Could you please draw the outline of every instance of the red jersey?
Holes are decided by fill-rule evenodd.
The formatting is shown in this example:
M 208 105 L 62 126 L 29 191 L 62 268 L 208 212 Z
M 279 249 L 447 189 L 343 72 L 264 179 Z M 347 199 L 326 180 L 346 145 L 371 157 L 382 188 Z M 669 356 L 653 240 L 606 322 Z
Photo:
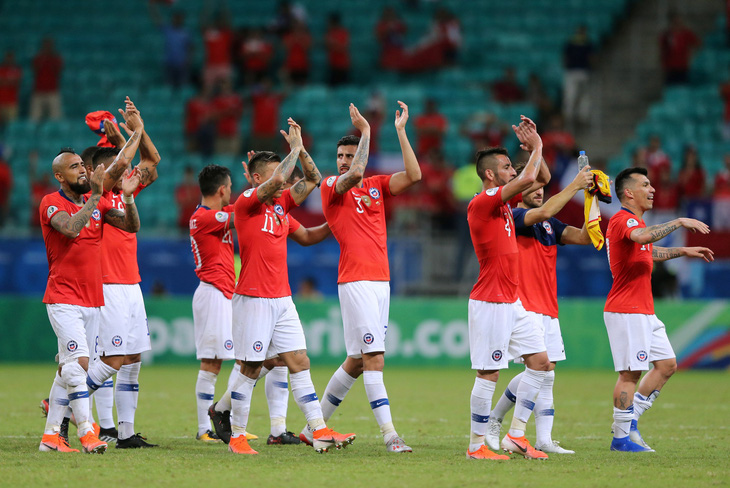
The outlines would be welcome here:
M 253 113 L 252 130 L 253 134 L 258 135 L 270 136 L 278 133 L 279 113 L 280 103 L 282 98 L 280 95 L 271 93 L 259 93 L 252 96 L 253 108 Z
M 630 240 L 630 234 L 633 230 L 647 227 L 644 222 L 627 209 L 623 208 L 610 219 L 606 237 L 607 254 L 613 279 L 612 287 L 608 295 L 604 310 L 607 312 L 624 313 L 655 314 L 651 284 L 651 274 L 653 269 L 652 244 L 643 245 Z
M 18 94 L 22 75 L 22 71 L 20 67 L 13 65 L 4 65 L 0 67 L 0 105 L 17 105 L 18 101 Z
M 231 48 L 233 40 L 233 34 L 228 28 L 220 30 L 215 28 L 209 28 L 204 31 L 203 36 L 206 54 L 206 67 L 230 66 L 231 61 Z
M 196 268 L 195 271 L 200 280 L 216 287 L 230 300 L 235 289 L 234 248 L 230 228 L 232 205 L 225 206 L 221 211 L 216 211 L 205 206 L 199 205 L 193 214 L 189 221 L 191 246 Z
M 390 277 L 387 250 L 387 237 L 385 211 L 385 197 L 391 197 L 389 186 L 391 175 L 379 175 L 363 179 L 361 188 L 356 187 L 341 195 L 336 192 L 336 183 L 340 176 L 330 176 L 321 187 L 321 196 L 324 215 L 334 236 L 339 243 L 340 251 L 338 274 L 338 283 L 361 281 L 389 281 Z
M 483 191 L 474 197 L 468 205 L 467 214 L 471 237 L 480 268 L 479 277 L 470 294 L 470 299 L 499 303 L 513 303 L 517 300 L 518 272 L 518 250 L 516 242 L 514 220 L 509 204 L 502 201 L 502 186 Z
M 326 35 L 326 40 L 328 44 L 328 61 L 330 67 L 340 69 L 346 69 L 350 67 L 349 43 L 350 41 L 348 30 L 343 27 L 337 27 L 329 30 Z
M 89 307 L 99 307 L 104 305 L 102 279 L 101 246 L 104 216 L 111 207 L 108 200 L 101 198 L 89 221 L 76 238 L 70 239 L 54 229 L 50 223 L 54 215 L 63 210 L 72 216 L 82 208 L 66 196 L 62 189 L 43 197 L 39 210 L 43 236 L 46 248 L 49 267 L 48 281 L 43 300 L 45 304 L 65 304 Z M 83 197 L 85 203 L 87 197 Z
M 291 215 L 288 215 L 289 225 L 288 231 L 288 235 L 290 235 L 297 231 L 301 226 L 301 223 Z
M 258 201 L 257 188 L 252 188 L 245 191 L 236 201 L 234 206 L 235 226 L 238 235 L 241 260 L 241 272 L 235 290 L 235 294 L 266 298 L 279 298 L 291 295 L 288 277 L 286 239 L 289 233 L 289 222 L 287 214 L 289 210 L 297 206 L 291 195 L 289 190 L 285 190 L 280 198 L 275 198 L 272 205 Z
M 101 248 L 102 270 L 102 280 L 104 284 L 138 284 L 141 280 L 137 259 L 137 242 L 136 233 L 131 233 L 107 224 L 104 229 Z M 122 194 L 111 191 L 105 191 L 102 199 L 106 199 L 109 203 L 110 207 L 125 211 L 127 207 L 122 200 Z M 135 198 L 144 187 L 140 186 L 134 191 Z
M 213 105 L 219 116 L 217 124 L 217 134 L 223 136 L 236 136 L 238 133 L 238 125 L 241 114 L 243 110 L 243 101 L 239 95 L 235 93 L 231 93 L 226 95 L 220 95 L 213 100 Z
M 415 126 L 418 132 L 424 131 L 429 133 L 420 134 L 418 138 L 418 154 L 426 155 L 432 148 L 441 148 L 442 144 L 442 139 L 448 127 L 448 121 L 441 113 L 431 113 L 429 114 L 423 114 L 417 117 L 415 121 Z
M 60 56 L 53 54 L 38 54 L 33 61 L 35 72 L 34 93 L 48 93 L 57 92 L 61 73 L 63 66 L 63 62 Z

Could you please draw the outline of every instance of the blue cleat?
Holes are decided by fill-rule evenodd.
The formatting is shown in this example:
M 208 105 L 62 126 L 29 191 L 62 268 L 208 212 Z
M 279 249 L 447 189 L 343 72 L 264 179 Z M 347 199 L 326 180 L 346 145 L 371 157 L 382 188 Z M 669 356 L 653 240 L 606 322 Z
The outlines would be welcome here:
M 623 438 L 613 438 L 611 444 L 610 449 L 611 451 L 630 452 L 654 452 L 654 450 L 646 448 L 636 443 L 632 442 L 628 436 Z
M 641 446 L 648 450 L 653 451 L 649 445 L 644 441 L 638 429 L 638 424 L 637 420 L 632 420 L 631 423 L 629 435 L 629 438 L 632 442 Z

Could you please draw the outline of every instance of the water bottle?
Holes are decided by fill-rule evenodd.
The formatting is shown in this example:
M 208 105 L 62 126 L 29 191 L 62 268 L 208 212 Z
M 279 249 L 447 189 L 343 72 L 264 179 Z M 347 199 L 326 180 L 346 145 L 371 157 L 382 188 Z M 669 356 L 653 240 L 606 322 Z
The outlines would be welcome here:
M 579 167 L 579 171 L 583 171 L 585 167 L 589 165 L 589 160 L 587 156 L 586 155 L 585 151 L 581 151 L 580 150 L 578 159 L 577 159 Z

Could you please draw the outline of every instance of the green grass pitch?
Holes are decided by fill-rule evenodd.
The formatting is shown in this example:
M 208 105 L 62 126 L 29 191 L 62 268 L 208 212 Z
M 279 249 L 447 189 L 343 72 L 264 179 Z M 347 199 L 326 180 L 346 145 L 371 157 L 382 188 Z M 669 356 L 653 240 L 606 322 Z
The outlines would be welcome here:
M 92 486 L 111 483 L 117 486 L 344 486 L 348 487 L 407 486 L 465 486 L 469 485 L 557 487 L 588 486 L 670 486 L 730 486 L 727 452 L 730 447 L 730 383 L 727 372 L 680 372 L 672 379 L 653 408 L 641 419 L 642 434 L 657 453 L 636 455 L 610 452 L 611 393 L 616 376 L 612 371 L 557 370 L 555 392 L 556 417 L 553 437 L 578 453 L 574 455 L 553 455 L 544 463 L 515 457 L 503 463 L 471 461 L 465 458 L 469 429 L 469 397 L 475 375 L 468 369 L 390 368 L 385 375 L 395 426 L 415 452 L 397 455 L 386 454 L 360 380 L 329 423 L 335 429 L 359 434 L 353 446 L 321 455 L 304 446 L 266 446 L 265 440 L 269 430 L 268 411 L 262 386 L 256 388 L 248 430 L 262 437 L 251 445 L 261 453 L 255 457 L 231 455 L 224 445 L 202 445 L 195 440 L 196 422 L 194 388 L 197 374 L 194 366 L 143 366 L 136 429 L 161 446 L 156 449 L 129 451 L 110 450 L 102 456 L 37 452 L 44 422 L 37 404 L 47 396 L 54 370 L 54 365 L 0 365 L 0 486 Z M 290 398 L 288 428 L 297 433 L 305 423 L 301 413 Z M 314 384 L 321 395 L 334 367 L 313 368 Z M 500 392 L 518 369 L 504 371 L 497 388 Z M 226 382 L 231 362 L 226 364 L 218 382 L 219 395 Z M 72 447 L 80 447 L 71 426 Z M 531 420 L 527 435 L 534 440 L 534 426 Z

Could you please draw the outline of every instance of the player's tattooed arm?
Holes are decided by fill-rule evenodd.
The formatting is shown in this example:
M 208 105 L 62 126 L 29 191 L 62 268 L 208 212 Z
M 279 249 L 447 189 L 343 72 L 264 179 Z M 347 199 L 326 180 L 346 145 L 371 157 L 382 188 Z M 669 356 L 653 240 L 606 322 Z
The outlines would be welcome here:
M 137 166 L 141 171 L 140 184 L 146 186 L 154 182 L 158 178 L 157 166 L 161 159 L 158 151 L 145 129 L 142 134 L 139 148 L 140 154 L 140 164 Z M 138 122 L 141 122 L 144 129 L 144 124 L 138 110 L 129 97 L 125 99 L 126 107 L 126 111 L 119 110 L 120 113 L 126 122 L 119 125 L 131 136 L 135 128 L 138 127 Z M 120 135 L 122 141 L 125 140 Z
M 92 195 L 81 209 L 72 216 L 65 212 L 59 212 L 54 215 L 50 222 L 51 226 L 60 233 L 71 239 L 76 238 L 84 227 L 89 221 L 93 212 L 96 208 L 101 198 L 101 194 Z
M 291 174 L 292 171 L 301 150 L 301 146 L 292 149 L 290 153 L 281 161 L 270 178 L 259 186 L 256 193 L 259 201 L 261 202 L 265 202 L 271 199 L 284 184 Z
M 141 139 L 142 134 L 141 129 L 133 132 L 129 139 L 124 146 L 115 159 L 106 171 L 106 175 L 104 181 L 104 189 L 108 191 L 112 189 L 116 183 L 125 171 L 130 168 L 131 163 L 135 155 Z
M 349 107 L 350 115 L 352 123 L 361 133 L 360 141 L 351 165 L 347 172 L 342 175 L 337 181 L 335 188 L 336 192 L 341 195 L 347 192 L 352 188 L 360 184 L 364 176 L 365 169 L 368 161 L 371 130 L 368 122 L 360 113 L 358 109 L 351 103 Z
M 664 261 L 684 256 L 688 257 L 701 258 L 708 262 L 714 261 L 714 252 L 708 248 L 700 247 L 680 247 L 666 248 L 657 246 L 653 246 L 652 253 L 653 260 L 656 262 Z
M 301 204 L 312 191 L 316 187 L 320 184 L 322 177 L 313 160 L 306 150 L 302 149 L 299 156 L 299 159 L 302 165 L 305 178 L 296 183 L 291 189 L 291 193 L 293 198 L 297 204 Z
M 679 218 L 665 223 L 635 230 L 631 232 L 630 237 L 633 241 L 642 244 L 646 244 L 656 242 L 681 227 L 683 227 L 694 232 L 698 232 L 702 234 L 710 234 L 710 229 L 708 225 L 696 219 L 684 218 Z
M 136 191 L 140 184 L 141 175 L 139 169 L 135 168 L 133 172 L 125 174 L 122 184 L 122 188 L 125 205 L 125 211 L 114 209 L 109 210 L 105 216 L 105 222 L 111 225 L 131 233 L 136 233 L 140 228 L 140 221 L 138 211 L 133 199 L 134 192 Z M 126 200 L 131 198 L 131 203 Z

